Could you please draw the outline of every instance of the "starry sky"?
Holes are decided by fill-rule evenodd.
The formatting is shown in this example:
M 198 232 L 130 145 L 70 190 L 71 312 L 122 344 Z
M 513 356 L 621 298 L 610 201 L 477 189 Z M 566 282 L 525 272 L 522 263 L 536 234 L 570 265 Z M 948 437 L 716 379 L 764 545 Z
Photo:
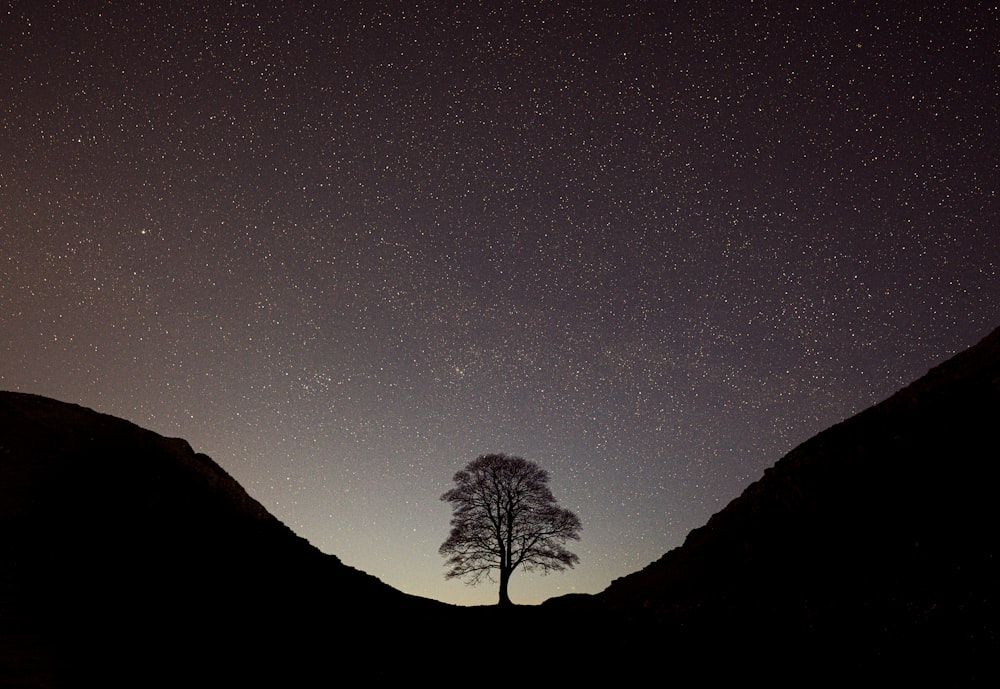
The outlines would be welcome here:
M 29 1 L 0 7 L 0 388 L 43 394 L 127 419 L 209 454 L 270 511 L 315 546 L 405 592 L 459 604 L 495 603 L 496 586 L 446 581 L 438 548 L 449 532 L 450 506 L 439 500 L 457 470 L 482 453 L 523 455 L 549 471 L 555 497 L 584 522 L 576 569 L 546 577 L 516 573 L 509 589 L 514 602 L 533 603 L 568 592 L 597 592 L 677 546 L 799 442 L 884 398 L 1000 325 L 1000 227 L 997 210 L 1000 10 L 995 3 L 853 2 L 309 2 Z

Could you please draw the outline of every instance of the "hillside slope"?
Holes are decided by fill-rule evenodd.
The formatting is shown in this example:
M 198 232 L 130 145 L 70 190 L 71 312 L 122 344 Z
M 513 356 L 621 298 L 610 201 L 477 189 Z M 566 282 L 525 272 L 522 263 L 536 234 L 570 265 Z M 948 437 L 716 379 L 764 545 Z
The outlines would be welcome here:
M 437 610 L 438 604 L 406 595 L 314 548 L 273 517 L 209 457 L 194 452 L 186 441 L 163 437 L 118 418 L 42 397 L 0 391 L 0 641 L 0 686 L 126 686 L 156 685 L 223 686 L 279 676 L 283 679 L 357 664 L 356 651 L 366 634 L 381 633 L 385 617 Z
M 896 678 L 904 676 L 979 679 L 997 674 L 993 659 L 1000 656 L 1000 542 L 996 476 L 1000 452 L 1000 333 L 999 329 L 973 347 L 947 361 L 885 401 L 821 433 L 797 447 L 675 549 L 641 571 L 615 581 L 595 599 L 634 632 L 624 644 L 672 645 L 691 653 L 680 662 L 692 663 L 720 652 L 729 671 L 736 673 L 764 664 L 778 674 L 825 667 L 846 676 L 877 671 Z
M 592 596 L 571 596 L 508 611 L 456 608 L 406 595 L 314 548 L 274 518 L 215 463 L 180 440 L 165 438 L 123 420 L 46 398 L 0 391 L 0 686 L 46 688 L 88 686 L 310 686 L 352 682 L 388 684 L 449 677 L 492 686 L 514 671 L 575 682 L 605 680 L 621 685 L 656 679 L 705 682 L 767 680 L 770 686 L 937 679 L 951 686 L 981 685 L 1000 679 L 994 658 L 1000 657 L 1000 542 L 994 480 L 1000 410 L 1000 329 L 890 398 L 810 439 L 784 457 L 732 502 L 661 559 Z

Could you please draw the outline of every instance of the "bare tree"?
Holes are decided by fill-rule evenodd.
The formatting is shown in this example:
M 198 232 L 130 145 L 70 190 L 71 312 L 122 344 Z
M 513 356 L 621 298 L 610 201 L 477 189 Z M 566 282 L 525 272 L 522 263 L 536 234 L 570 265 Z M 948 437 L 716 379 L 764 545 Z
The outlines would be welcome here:
M 499 606 L 511 605 L 507 585 L 511 575 L 519 566 L 525 571 L 561 571 L 579 562 L 579 557 L 562 546 L 569 539 L 578 540 L 582 522 L 572 511 L 559 507 L 547 484 L 549 474 L 536 464 L 520 457 L 492 454 L 478 457 L 453 476 L 456 486 L 442 495 L 441 500 L 452 503 L 451 533 L 438 551 L 447 558 L 445 578 L 464 578 L 470 585 L 478 583 L 483 577 L 493 580 L 492 571 L 499 570 Z

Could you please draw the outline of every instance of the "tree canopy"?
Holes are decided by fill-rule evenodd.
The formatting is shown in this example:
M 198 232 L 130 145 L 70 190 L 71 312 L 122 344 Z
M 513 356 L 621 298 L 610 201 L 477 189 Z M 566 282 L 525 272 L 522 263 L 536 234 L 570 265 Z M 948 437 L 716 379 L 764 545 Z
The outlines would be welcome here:
M 533 462 L 514 456 L 491 454 L 478 457 L 453 476 L 455 487 L 443 494 L 440 499 L 452 503 L 451 533 L 438 551 L 447 558 L 445 578 L 464 578 L 468 584 L 476 584 L 484 577 L 493 580 L 493 570 L 499 573 L 499 605 L 509 605 L 508 584 L 511 574 L 519 567 L 526 571 L 561 571 L 576 564 L 580 558 L 564 547 L 566 540 L 580 540 L 581 521 L 573 512 L 558 505 L 548 485 L 548 473 Z

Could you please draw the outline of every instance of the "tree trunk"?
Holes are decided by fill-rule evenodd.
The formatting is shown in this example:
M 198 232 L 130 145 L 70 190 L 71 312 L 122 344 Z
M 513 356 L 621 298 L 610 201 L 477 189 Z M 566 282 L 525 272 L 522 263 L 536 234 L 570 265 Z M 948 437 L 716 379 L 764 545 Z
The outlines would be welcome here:
M 508 584 L 511 572 L 505 567 L 501 566 L 500 569 L 499 595 L 498 606 L 504 607 L 513 605 L 508 595 Z

